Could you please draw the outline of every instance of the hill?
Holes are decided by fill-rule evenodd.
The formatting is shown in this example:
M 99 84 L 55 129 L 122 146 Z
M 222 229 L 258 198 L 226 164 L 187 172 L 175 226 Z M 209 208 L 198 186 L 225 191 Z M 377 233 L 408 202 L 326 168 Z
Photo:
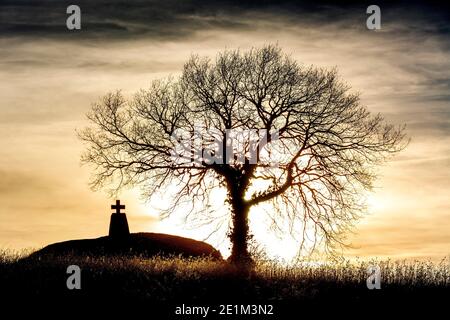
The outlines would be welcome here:
M 156 233 L 133 233 L 125 237 L 119 239 L 115 239 L 107 236 L 91 239 L 72 240 L 51 244 L 32 254 L 30 258 L 46 256 L 78 255 L 83 256 L 99 256 L 110 255 L 150 257 L 155 256 L 171 256 L 194 257 L 210 257 L 214 259 L 222 259 L 220 252 L 210 245 L 204 242 L 173 235 Z

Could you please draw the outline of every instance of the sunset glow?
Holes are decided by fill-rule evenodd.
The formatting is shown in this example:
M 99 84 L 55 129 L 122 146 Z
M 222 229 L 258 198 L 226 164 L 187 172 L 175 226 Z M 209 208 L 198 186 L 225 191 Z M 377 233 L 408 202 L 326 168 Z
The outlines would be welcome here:
M 81 38 L 66 34 L 50 36 L 0 33 L 0 93 L 1 99 L 0 122 L 0 247 L 13 249 L 38 248 L 49 243 L 71 239 L 98 237 L 107 234 L 110 212 L 109 205 L 116 199 L 104 191 L 92 192 L 88 185 L 91 168 L 80 165 L 80 154 L 85 149 L 75 132 L 87 125 L 85 116 L 91 105 L 107 92 L 121 90 L 128 97 L 149 86 L 152 80 L 170 76 L 177 77 L 191 54 L 213 57 L 224 49 L 247 49 L 274 42 L 299 63 L 327 68 L 336 67 L 343 80 L 356 92 L 361 92 L 361 102 L 373 113 L 381 112 L 393 124 L 406 123 L 411 142 L 404 151 L 381 168 L 372 194 L 368 194 L 368 208 L 347 239 L 353 245 L 343 251 L 346 257 L 369 257 L 440 259 L 450 254 L 450 104 L 449 91 L 450 49 L 448 35 L 427 32 L 416 25 L 414 19 L 400 23 L 395 19 L 386 19 L 380 32 L 368 32 L 362 22 L 349 19 L 324 21 L 291 16 L 285 12 L 274 12 L 268 19 L 258 19 L 268 13 L 243 14 L 239 15 L 223 14 L 224 24 L 208 24 L 207 17 L 187 16 L 202 27 L 183 29 L 183 35 L 173 36 L 171 27 L 164 33 L 145 36 L 125 36 L 112 32 L 101 37 Z M 223 223 L 220 230 L 210 236 L 214 224 L 206 223 L 197 228 L 182 219 L 186 209 L 181 208 L 169 218 L 161 220 L 159 209 L 167 207 L 172 189 L 148 199 L 141 198 L 142 189 L 123 190 L 118 196 L 126 205 L 131 232 L 156 232 L 176 234 L 206 241 L 219 248 L 224 256 L 229 255 L 229 244 L 226 238 L 228 228 L 224 192 L 216 194 L 213 202 Z M 251 230 L 255 237 L 267 250 L 269 256 L 289 260 L 298 254 L 298 243 L 287 233 L 279 235 L 270 232 L 270 222 L 260 207 L 250 213 Z M 126 25 L 129 30 L 139 29 L 138 25 Z

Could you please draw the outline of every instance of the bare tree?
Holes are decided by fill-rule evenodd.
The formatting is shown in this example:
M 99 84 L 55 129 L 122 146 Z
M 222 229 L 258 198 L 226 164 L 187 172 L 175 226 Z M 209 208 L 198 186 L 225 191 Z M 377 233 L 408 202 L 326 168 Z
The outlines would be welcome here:
M 93 188 L 100 188 L 114 181 L 117 188 L 145 184 L 149 193 L 168 185 L 176 185 L 180 188 L 173 203 L 174 208 L 185 200 L 206 202 L 213 188 L 227 188 L 227 198 L 223 202 L 229 205 L 231 217 L 229 237 L 232 244 L 231 261 L 246 261 L 251 258 L 247 248 L 250 235 L 248 217 L 250 208 L 269 202 L 273 203 L 272 221 L 301 222 L 303 235 L 312 234 L 323 239 L 329 249 L 343 242 L 343 236 L 362 212 L 361 192 L 371 189 L 375 174 L 373 168 L 407 145 L 403 128 L 387 124 L 380 115 L 371 115 L 365 107 L 360 105 L 358 95 L 349 93 L 349 88 L 338 79 L 336 71 L 301 66 L 275 46 L 267 46 L 243 53 L 239 51 L 226 51 L 218 55 L 215 61 L 194 56 L 186 63 L 179 78 L 152 82 L 150 89 L 140 91 L 128 102 L 120 92 L 108 94 L 94 106 L 88 117 L 94 125 L 80 132 L 80 137 L 89 144 L 81 160 L 95 165 Z M 189 156 L 174 161 L 174 151 L 180 144 L 179 128 L 194 135 L 199 123 L 208 130 L 214 130 L 225 148 L 220 157 L 229 161 L 211 161 L 207 156 L 205 144 L 186 147 Z M 230 154 L 227 132 L 231 130 L 249 130 L 254 129 L 265 130 L 266 134 L 257 138 L 258 148 L 252 149 L 250 142 L 246 143 L 240 158 Z M 275 143 L 278 166 L 272 166 L 262 157 L 262 149 Z M 256 161 L 251 161 L 251 151 L 256 152 Z M 270 134 L 276 131 L 278 135 L 276 142 Z

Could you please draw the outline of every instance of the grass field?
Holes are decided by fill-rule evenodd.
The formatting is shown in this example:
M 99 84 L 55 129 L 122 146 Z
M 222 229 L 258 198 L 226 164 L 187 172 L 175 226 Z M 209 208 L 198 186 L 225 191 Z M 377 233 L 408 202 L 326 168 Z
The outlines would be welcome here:
M 285 314 L 299 307 L 327 305 L 339 305 L 348 306 L 356 303 L 361 305 L 406 304 L 441 305 L 450 299 L 450 265 L 447 258 L 438 263 L 415 261 L 411 262 L 401 261 L 344 262 L 329 264 L 299 264 L 295 266 L 281 266 L 272 261 L 257 261 L 254 270 L 247 273 L 224 262 L 205 259 L 188 259 L 176 257 L 158 257 L 147 259 L 136 257 L 96 257 L 64 256 L 27 259 L 24 253 L 3 252 L 0 256 L 0 284 L 3 294 L 2 301 L 54 301 L 88 303 L 94 301 L 115 301 L 139 303 L 147 305 L 155 305 L 169 316 L 178 304 L 205 305 L 262 303 L 277 305 L 279 315 L 287 319 Z M 66 286 L 67 275 L 66 268 L 74 263 L 81 268 L 81 290 L 68 290 Z M 368 266 L 377 264 L 381 270 L 381 290 L 371 290 L 367 289 Z

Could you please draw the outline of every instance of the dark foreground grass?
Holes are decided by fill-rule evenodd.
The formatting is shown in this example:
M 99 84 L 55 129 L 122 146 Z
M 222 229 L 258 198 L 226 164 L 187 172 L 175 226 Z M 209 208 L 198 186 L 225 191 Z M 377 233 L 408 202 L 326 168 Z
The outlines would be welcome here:
M 175 315 L 176 307 L 183 304 L 191 306 L 210 306 L 219 309 L 221 304 L 274 304 L 274 314 L 270 319 L 293 319 L 292 315 L 307 309 L 313 310 L 317 313 L 339 311 L 335 308 L 354 310 L 358 308 L 370 310 L 394 306 L 403 312 L 419 307 L 432 310 L 442 307 L 446 309 L 450 299 L 450 269 L 448 259 L 439 263 L 423 262 L 402 262 L 382 261 L 324 264 L 301 264 L 294 266 L 281 266 L 272 261 L 257 262 L 253 271 L 247 273 L 224 262 L 205 259 L 188 259 L 177 257 L 166 258 L 158 257 L 147 259 L 136 257 L 51 256 L 29 259 L 20 254 L 2 253 L 0 257 L 0 285 L 3 307 L 12 307 L 19 303 L 25 305 L 36 303 L 44 309 L 63 305 L 74 306 L 96 306 L 118 312 L 130 304 L 144 306 L 149 314 L 158 315 L 157 319 L 201 319 L 201 316 L 182 317 Z M 77 264 L 81 269 L 81 290 L 67 290 L 67 266 Z M 381 269 L 381 290 L 369 290 L 366 285 L 368 266 L 378 264 Z M 246 315 L 216 317 L 222 319 L 248 319 L 253 317 Z M 266 319 L 260 315 L 256 319 Z M 210 314 L 207 319 L 214 318 Z

